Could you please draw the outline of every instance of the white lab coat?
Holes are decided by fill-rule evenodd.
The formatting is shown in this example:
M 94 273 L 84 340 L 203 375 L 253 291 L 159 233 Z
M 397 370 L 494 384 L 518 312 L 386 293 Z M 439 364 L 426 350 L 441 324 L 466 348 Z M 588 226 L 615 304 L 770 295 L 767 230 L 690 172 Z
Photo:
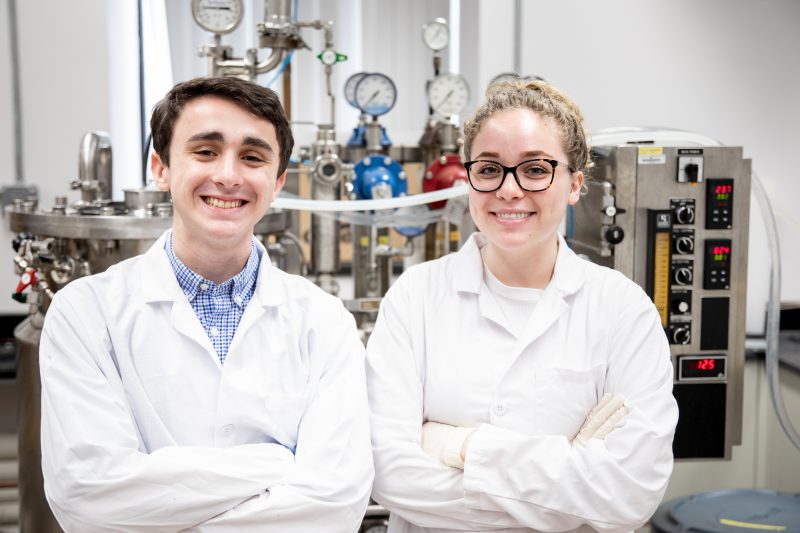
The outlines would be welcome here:
M 42 389 L 42 462 L 47 498 L 60 524 L 67 532 L 160 531 L 356 532 L 368 502 L 373 472 L 369 436 L 363 349 L 352 317 L 337 300 L 301 277 L 289 275 L 272 266 L 263 247 L 256 288 L 239 324 L 223 366 L 177 281 L 165 251 L 163 235 L 147 253 L 117 264 L 104 273 L 74 281 L 57 293 L 45 318 L 40 350 Z
M 637 285 L 618 272 L 578 259 L 561 238 L 554 275 L 528 321 L 523 338 L 517 339 L 505 328 L 503 313 L 483 282 L 479 248 L 486 240 L 475 233 L 457 253 L 408 269 L 388 291 L 367 348 L 367 373 L 376 475 L 372 497 L 391 511 L 390 533 L 477 531 L 629 531 L 645 523 L 663 497 L 673 465 L 671 444 L 679 412 L 671 392 L 673 374 L 668 343 L 652 302 Z M 469 444 L 464 471 L 451 468 L 427 455 L 421 447 L 421 425 L 430 420 L 453 425 L 479 428 Z M 630 411 L 622 424 L 603 440 L 594 439 L 585 447 L 570 444 L 588 414 L 605 392 L 624 395 Z

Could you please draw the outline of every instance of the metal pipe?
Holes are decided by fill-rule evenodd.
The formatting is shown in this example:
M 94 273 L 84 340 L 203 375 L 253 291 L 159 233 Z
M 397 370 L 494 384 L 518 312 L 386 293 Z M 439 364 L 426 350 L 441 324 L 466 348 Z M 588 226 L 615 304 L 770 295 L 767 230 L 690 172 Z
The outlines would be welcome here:
M 12 94 L 12 106 L 15 142 L 15 163 L 16 173 L 15 182 L 20 184 L 25 182 L 25 177 L 23 155 L 22 107 L 21 102 L 20 76 L 19 61 L 19 48 L 17 27 L 16 0 L 8 0 L 9 32 L 11 68 Z
M 259 75 L 270 71 L 277 67 L 285 57 L 287 53 L 286 49 L 273 48 L 270 56 L 265 60 L 257 64 L 256 71 Z
M 265 24 L 273 24 L 277 26 L 280 26 L 291 23 L 293 19 L 292 7 L 291 0 L 266 0 L 264 4 L 264 20 Z
M 106 132 L 94 131 L 85 134 L 81 141 L 79 152 L 78 176 L 83 200 L 90 202 L 99 199 L 110 199 L 112 188 L 112 157 L 110 136 Z
M 514 72 L 519 73 L 521 72 L 521 57 L 522 53 L 521 50 L 522 46 L 521 42 L 522 34 L 522 0 L 515 0 L 513 8 L 514 12 L 513 16 L 514 20 L 514 36 L 513 66 Z

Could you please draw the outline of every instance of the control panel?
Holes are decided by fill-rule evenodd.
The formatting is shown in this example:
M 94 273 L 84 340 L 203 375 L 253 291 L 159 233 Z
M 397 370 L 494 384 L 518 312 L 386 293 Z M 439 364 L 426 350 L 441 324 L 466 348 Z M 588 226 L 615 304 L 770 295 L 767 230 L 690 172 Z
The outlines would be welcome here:
M 741 442 L 741 417 L 744 358 L 745 308 L 751 162 L 742 158 L 742 147 L 665 147 L 643 146 L 594 147 L 595 167 L 586 181 L 589 191 L 568 215 L 567 240 L 575 251 L 593 261 L 619 270 L 643 287 L 654 303 L 670 346 L 675 371 L 674 390 L 681 414 L 674 443 L 675 458 L 730 458 L 732 446 Z M 613 242 L 606 237 L 613 231 Z

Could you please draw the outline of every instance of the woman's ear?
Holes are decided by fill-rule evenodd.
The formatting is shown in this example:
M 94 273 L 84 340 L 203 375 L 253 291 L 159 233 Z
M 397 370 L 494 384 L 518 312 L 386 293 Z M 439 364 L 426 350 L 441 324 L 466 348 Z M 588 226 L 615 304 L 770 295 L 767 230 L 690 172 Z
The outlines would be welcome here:
M 584 185 L 584 176 L 583 172 L 579 171 L 574 174 L 571 183 L 570 191 L 568 201 L 569 205 L 573 205 L 577 204 L 580 199 L 582 189 Z

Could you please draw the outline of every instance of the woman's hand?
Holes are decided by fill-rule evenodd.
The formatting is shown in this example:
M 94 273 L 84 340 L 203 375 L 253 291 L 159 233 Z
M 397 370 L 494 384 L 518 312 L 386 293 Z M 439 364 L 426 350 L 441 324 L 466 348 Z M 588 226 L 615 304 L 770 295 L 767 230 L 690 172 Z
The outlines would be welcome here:
M 422 447 L 424 451 L 436 459 L 451 467 L 463 469 L 468 444 L 477 428 L 459 427 L 430 421 L 423 424 L 422 429 Z

